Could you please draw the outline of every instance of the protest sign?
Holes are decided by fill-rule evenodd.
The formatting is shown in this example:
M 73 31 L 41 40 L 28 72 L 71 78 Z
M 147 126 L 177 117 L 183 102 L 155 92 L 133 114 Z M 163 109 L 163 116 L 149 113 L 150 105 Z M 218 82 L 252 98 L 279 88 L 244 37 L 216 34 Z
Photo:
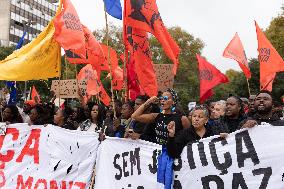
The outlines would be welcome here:
M 192 188 L 197 189 L 229 189 L 227 188 L 238 189 L 259 188 L 264 189 L 268 188 L 273 189 L 284 188 L 284 164 L 283 160 L 284 154 L 284 138 L 282 137 L 284 133 L 284 127 L 260 126 L 251 129 L 238 131 L 229 135 L 226 139 L 221 139 L 218 137 L 212 137 L 201 140 L 199 142 L 191 144 L 184 148 L 183 152 L 180 159 L 175 161 L 174 189 L 180 189 Z
M 161 146 L 155 144 L 140 140 L 136 141 L 130 139 L 108 138 L 100 145 L 98 152 L 98 157 L 96 167 L 96 181 L 95 188 L 98 189 L 129 189 L 156 189 L 157 185 L 157 158 L 161 150 Z
M 77 80 L 76 79 L 72 79 L 68 80 L 54 80 L 52 82 L 51 91 L 54 91 L 57 98 L 78 98 L 78 89 L 79 87 L 81 91 L 83 96 L 86 96 L 86 93 L 87 81 L 85 80 L 78 81 L 78 86 L 77 84 Z M 60 81 L 60 85 L 59 86 L 59 81 Z
M 156 74 L 158 86 L 158 91 L 164 91 L 169 88 L 173 88 L 174 82 L 174 76 L 172 72 L 173 66 L 175 65 L 171 64 L 154 64 L 154 69 Z
M 94 133 L 67 130 L 62 128 L 50 125 L 46 127 L 40 126 L 29 126 L 26 124 L 15 124 L 8 127 L 5 136 L 0 136 L 0 169 L 0 188 L 11 189 L 21 189 L 26 188 L 30 189 L 49 188 L 55 189 L 62 188 L 83 189 L 88 188 L 92 173 L 96 157 L 97 148 L 99 144 L 98 135 Z

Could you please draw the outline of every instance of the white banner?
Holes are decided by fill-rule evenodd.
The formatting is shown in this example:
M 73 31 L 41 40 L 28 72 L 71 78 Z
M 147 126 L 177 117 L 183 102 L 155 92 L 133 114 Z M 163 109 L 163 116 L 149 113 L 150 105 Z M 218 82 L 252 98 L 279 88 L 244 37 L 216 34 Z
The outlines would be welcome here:
M 0 136 L 0 162 L 2 162 L 0 168 L 0 188 L 11 189 L 83 189 L 88 188 L 96 157 L 97 148 L 99 144 L 98 137 L 96 133 L 66 130 L 55 126 L 50 125 L 46 127 L 40 126 L 29 126 L 26 124 L 15 124 L 9 126 L 5 136 Z
M 284 189 L 284 127 L 259 126 L 252 129 L 239 131 L 231 134 L 225 140 L 221 140 L 217 137 L 213 137 L 207 138 L 187 146 L 183 151 L 181 159 L 175 161 L 175 189 L 185 189 L 189 188 L 198 189 L 278 189 Z
M 139 140 L 140 141 L 135 141 L 130 139 L 108 138 L 100 145 L 98 153 L 96 169 L 96 180 L 95 189 L 156 189 L 158 184 L 157 183 L 157 157 L 161 150 L 161 146 L 151 143 Z
M 108 138 L 99 145 L 98 136 L 94 133 L 67 130 L 54 126 L 29 126 L 25 124 L 9 125 L 5 136 L 0 136 L 0 188 L 11 189 L 88 189 L 94 163 L 96 158 L 96 178 L 95 189 L 157 189 L 157 158 L 161 150 L 161 146 L 143 141 L 134 141 L 130 139 Z M 202 189 L 284 189 L 284 127 L 259 126 L 252 129 L 238 131 L 229 135 L 226 139 L 221 140 L 217 137 L 211 137 L 189 145 L 184 150 L 180 159 L 175 162 L 174 189 L 185 189 L 189 188 Z

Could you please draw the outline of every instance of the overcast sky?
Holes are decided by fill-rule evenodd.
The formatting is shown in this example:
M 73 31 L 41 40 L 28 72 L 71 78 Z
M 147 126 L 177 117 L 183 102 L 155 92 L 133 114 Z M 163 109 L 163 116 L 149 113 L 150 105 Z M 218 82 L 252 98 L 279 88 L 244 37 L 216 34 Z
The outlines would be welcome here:
M 264 29 L 268 27 L 271 20 L 281 13 L 281 7 L 284 3 L 284 0 L 173 0 L 156 0 L 158 5 L 161 16 L 166 26 L 179 26 L 194 36 L 200 38 L 206 45 L 201 54 L 206 57 L 208 61 L 212 63 L 223 72 L 230 69 L 240 70 L 236 62 L 222 57 L 223 51 L 237 31 L 242 41 L 248 58 L 257 58 L 257 42 L 254 24 L 254 20 L 258 21 L 259 26 Z M 72 0 L 73 3 L 78 13 L 82 23 L 88 26 L 91 31 L 103 28 L 105 24 L 103 8 L 103 0 Z M 109 21 L 118 26 L 122 26 L 122 21 L 109 17 Z

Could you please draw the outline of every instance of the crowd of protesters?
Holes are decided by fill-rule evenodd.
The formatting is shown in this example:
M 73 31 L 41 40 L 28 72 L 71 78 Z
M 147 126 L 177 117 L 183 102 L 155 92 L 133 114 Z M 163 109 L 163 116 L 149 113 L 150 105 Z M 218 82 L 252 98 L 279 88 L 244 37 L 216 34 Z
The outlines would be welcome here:
M 62 107 L 56 107 L 53 98 L 48 102 L 36 102 L 29 100 L 25 102 L 23 108 L 20 108 L 15 105 L 8 105 L 3 98 L 1 102 L 1 120 L 10 124 L 17 123 L 27 123 L 30 125 L 39 125 L 52 124 L 66 129 L 93 132 L 99 132 L 101 135 L 101 141 L 105 135 L 110 137 L 129 138 L 134 140 L 141 139 L 163 145 L 167 150 L 169 155 L 174 158 L 179 157 L 184 146 L 190 142 L 194 142 L 202 138 L 215 135 L 219 135 L 224 137 L 228 134 L 242 128 L 251 127 L 264 123 L 268 123 L 274 126 L 284 126 L 282 106 L 274 102 L 270 91 L 260 91 L 257 95 L 252 95 L 248 98 L 242 98 L 232 95 L 226 99 L 214 102 L 213 101 L 197 106 L 185 114 L 178 104 L 179 99 L 177 94 L 173 89 L 169 89 L 157 96 L 149 97 L 145 95 L 138 96 L 135 101 L 127 101 L 123 103 L 117 99 L 107 107 L 101 104 L 89 101 L 86 104 L 81 96 L 81 105 L 75 108 L 68 106 L 68 103 L 64 103 Z

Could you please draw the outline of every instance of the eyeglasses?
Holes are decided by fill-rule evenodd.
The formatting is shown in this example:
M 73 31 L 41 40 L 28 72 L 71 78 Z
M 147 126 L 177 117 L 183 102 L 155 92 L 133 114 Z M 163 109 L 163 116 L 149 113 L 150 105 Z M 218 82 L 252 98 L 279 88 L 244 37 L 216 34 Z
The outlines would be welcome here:
M 169 98 L 168 96 L 163 96 L 159 97 L 160 102 L 162 100 L 166 101 L 170 99 Z

